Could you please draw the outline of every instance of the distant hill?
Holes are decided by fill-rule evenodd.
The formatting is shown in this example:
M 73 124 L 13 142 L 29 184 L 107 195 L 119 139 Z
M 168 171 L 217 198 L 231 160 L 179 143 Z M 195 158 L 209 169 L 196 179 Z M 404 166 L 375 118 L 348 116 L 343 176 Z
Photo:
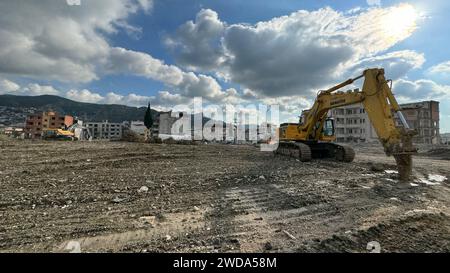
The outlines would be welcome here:
M 83 120 L 96 121 L 100 121 L 107 120 L 111 122 L 118 122 L 134 120 L 143 120 L 146 111 L 146 107 L 133 107 L 121 105 L 113 105 L 86 103 L 73 101 L 62 97 L 52 95 L 30 96 L 0 95 L 0 106 L 13 107 L 23 109 L 35 108 L 38 111 L 45 111 L 52 110 L 62 114 L 76 116 Z M 153 116 L 156 117 L 158 113 L 157 111 L 152 109 Z

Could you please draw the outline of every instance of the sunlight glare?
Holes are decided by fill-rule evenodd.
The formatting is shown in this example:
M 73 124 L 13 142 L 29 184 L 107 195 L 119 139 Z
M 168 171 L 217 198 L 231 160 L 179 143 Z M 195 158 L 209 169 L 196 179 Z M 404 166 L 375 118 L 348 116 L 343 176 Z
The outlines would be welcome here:
M 391 9 L 381 20 L 382 26 L 387 38 L 396 40 L 405 38 L 411 35 L 417 27 L 416 22 L 419 16 L 417 11 L 412 5 L 408 4 L 402 4 L 398 6 Z

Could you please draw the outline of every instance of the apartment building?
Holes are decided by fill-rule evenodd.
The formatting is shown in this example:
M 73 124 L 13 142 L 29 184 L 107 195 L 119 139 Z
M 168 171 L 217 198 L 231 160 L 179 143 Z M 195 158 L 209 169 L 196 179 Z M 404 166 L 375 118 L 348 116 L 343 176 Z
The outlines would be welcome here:
M 146 132 L 147 129 L 144 122 L 142 121 L 131 121 L 130 124 L 130 130 L 139 135 L 144 136 Z
M 329 114 L 330 117 L 334 118 L 335 123 L 336 142 L 374 142 L 378 141 L 377 135 L 362 104 L 362 103 L 337 108 L 331 110 Z
M 329 116 L 334 118 L 335 122 L 336 142 L 374 142 L 378 141 L 377 135 L 362 104 L 363 103 L 337 108 L 330 111 Z M 413 138 L 413 143 L 433 144 L 440 143 L 439 130 L 439 102 L 435 101 L 425 101 L 405 104 L 401 104 L 402 112 L 410 128 L 417 130 L 419 134 Z M 396 117 L 396 126 L 402 126 L 398 117 Z
M 42 131 L 46 129 L 64 129 L 72 125 L 75 119 L 71 116 L 65 115 L 59 115 L 58 113 L 51 111 L 47 111 L 49 112 L 45 112 L 34 114 L 28 115 L 26 119 L 24 131 L 26 138 L 40 138 L 42 135 Z
M 122 138 L 122 123 L 113 123 L 106 121 L 102 121 L 104 122 L 85 122 L 84 126 L 86 127 L 93 139 L 118 139 Z

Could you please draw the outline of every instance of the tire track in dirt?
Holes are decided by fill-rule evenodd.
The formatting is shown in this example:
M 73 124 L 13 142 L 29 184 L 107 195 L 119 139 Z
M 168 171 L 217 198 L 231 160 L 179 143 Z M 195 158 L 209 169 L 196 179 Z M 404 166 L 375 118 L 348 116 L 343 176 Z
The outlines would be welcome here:
M 310 193 L 305 193 L 299 194 L 297 189 L 291 186 L 271 184 L 257 184 L 259 185 L 244 187 L 233 187 L 224 192 L 222 202 L 231 205 L 230 212 L 227 218 L 227 223 L 221 223 L 221 225 L 230 226 L 228 233 L 222 234 L 226 241 L 238 240 L 241 251 L 250 252 L 260 252 L 268 249 L 267 243 L 273 244 L 284 251 L 288 251 L 294 247 L 298 242 L 298 240 L 293 240 L 286 235 L 285 230 L 290 234 L 298 234 L 292 227 L 297 227 L 297 222 L 307 219 L 313 214 L 330 217 L 335 213 L 335 208 L 331 205 L 326 203 L 325 199 Z M 301 233 L 298 238 L 302 237 Z

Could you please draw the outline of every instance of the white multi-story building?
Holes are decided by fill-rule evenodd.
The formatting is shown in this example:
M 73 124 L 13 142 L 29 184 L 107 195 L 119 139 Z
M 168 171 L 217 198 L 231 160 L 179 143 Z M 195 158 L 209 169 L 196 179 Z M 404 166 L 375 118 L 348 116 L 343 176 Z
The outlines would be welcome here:
M 86 122 L 85 125 L 93 139 L 118 139 L 122 138 L 122 123 L 111 123 L 107 121 L 102 121 L 104 122 Z
M 147 129 L 144 122 L 142 121 L 131 121 L 130 126 L 130 130 L 134 132 L 139 135 L 144 136 L 146 132 L 146 128 Z
M 336 142 L 377 142 L 378 138 L 376 133 L 362 104 L 362 103 L 341 107 L 331 110 L 329 114 L 335 120 L 335 124 Z

